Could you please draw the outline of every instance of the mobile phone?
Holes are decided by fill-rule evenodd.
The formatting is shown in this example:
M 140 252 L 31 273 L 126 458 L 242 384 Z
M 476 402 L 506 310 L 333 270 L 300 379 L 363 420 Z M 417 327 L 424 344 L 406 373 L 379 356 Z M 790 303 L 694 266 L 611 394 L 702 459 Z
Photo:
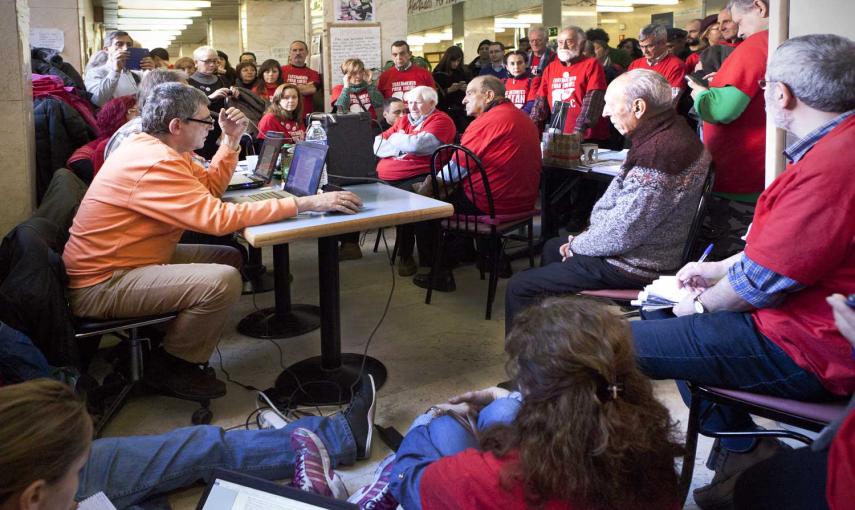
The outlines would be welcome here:
M 855 309 L 855 293 L 849 295 L 846 301 L 847 305 L 851 308 Z
M 138 48 L 132 47 L 128 49 L 129 54 L 128 58 L 125 63 L 125 68 L 129 70 L 139 70 L 142 68 L 140 66 L 142 58 L 149 57 L 149 50 L 145 48 Z
M 703 82 L 694 76 L 690 74 L 686 74 L 684 78 L 688 81 L 691 81 L 698 85 L 705 86 Z

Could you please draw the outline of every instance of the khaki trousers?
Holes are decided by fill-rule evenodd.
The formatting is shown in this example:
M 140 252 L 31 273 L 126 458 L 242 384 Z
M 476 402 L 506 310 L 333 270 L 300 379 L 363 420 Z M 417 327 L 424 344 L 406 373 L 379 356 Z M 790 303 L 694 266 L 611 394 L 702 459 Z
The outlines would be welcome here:
M 176 319 L 168 323 L 163 348 L 170 354 L 193 363 L 203 363 L 208 361 L 219 340 L 229 310 L 241 295 L 242 283 L 238 269 L 242 262 L 240 252 L 232 247 L 215 245 L 192 245 L 178 244 L 170 264 L 146 266 L 128 270 L 117 271 L 106 281 L 86 288 L 70 289 L 69 298 L 72 311 L 76 316 L 99 319 L 129 318 L 173 312 L 178 312 Z

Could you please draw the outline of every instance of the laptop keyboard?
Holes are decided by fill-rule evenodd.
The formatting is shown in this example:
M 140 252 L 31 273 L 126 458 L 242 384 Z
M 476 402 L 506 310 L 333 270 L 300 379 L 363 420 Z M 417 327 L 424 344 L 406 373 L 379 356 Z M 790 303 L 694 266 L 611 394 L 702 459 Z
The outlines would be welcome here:
M 252 194 L 245 197 L 253 201 L 260 201 L 272 199 L 287 198 L 290 194 L 285 194 L 281 192 L 270 191 Z

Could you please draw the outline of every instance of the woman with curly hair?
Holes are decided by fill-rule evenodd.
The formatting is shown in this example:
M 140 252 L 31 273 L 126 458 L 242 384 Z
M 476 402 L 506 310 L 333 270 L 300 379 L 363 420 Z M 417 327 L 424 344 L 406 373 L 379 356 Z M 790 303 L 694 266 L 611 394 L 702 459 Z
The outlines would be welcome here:
M 286 83 L 279 86 L 272 97 L 270 105 L 258 124 L 258 139 L 265 139 L 265 132 L 272 131 L 285 133 L 286 143 L 294 143 L 305 140 L 305 129 L 302 121 L 303 103 L 303 96 L 295 84 Z
M 235 84 L 235 86 L 251 90 L 255 88 L 258 78 L 258 70 L 256 66 L 253 62 L 246 61 L 239 63 L 235 70 L 237 78 Z
M 101 108 L 96 117 L 99 133 L 97 138 L 74 151 L 67 161 L 65 165 L 87 184 L 91 182 L 105 161 L 105 149 L 112 135 L 127 122 L 134 118 L 138 115 L 136 96 L 121 96 L 110 100 Z
M 381 462 L 375 481 L 350 498 L 365 508 L 394 508 L 399 502 L 405 509 L 445 509 L 500 508 L 507 510 L 533 508 L 602 510 L 609 509 L 677 509 L 681 504 L 674 461 L 683 452 L 675 437 L 675 428 L 666 408 L 654 397 L 650 380 L 641 373 L 635 362 L 629 325 L 603 304 L 575 297 L 549 298 L 521 312 L 506 340 L 507 370 L 519 392 L 512 392 L 496 387 L 465 393 L 436 406 L 415 420 L 396 454 Z M 309 435 L 296 429 L 290 439 L 297 452 L 297 470 L 312 453 L 311 444 L 300 439 Z M 302 487 L 324 487 L 316 475 L 309 475 L 312 481 Z M 327 472 L 325 478 L 335 483 L 335 475 Z
M 253 91 L 259 96 L 269 101 L 275 92 L 278 86 L 284 83 L 281 71 L 281 66 L 277 60 L 273 59 L 268 59 L 262 63 L 258 71 L 259 78 L 256 86 Z

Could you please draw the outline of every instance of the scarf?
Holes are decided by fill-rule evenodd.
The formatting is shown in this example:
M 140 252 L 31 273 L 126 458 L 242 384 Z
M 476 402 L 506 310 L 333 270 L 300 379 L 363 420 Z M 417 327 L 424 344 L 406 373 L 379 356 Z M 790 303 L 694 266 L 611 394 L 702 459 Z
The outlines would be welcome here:
M 408 119 L 412 127 L 415 128 L 421 124 L 431 115 L 436 111 L 436 107 L 427 114 L 422 116 L 417 119 L 416 120 L 410 112 L 408 115 Z
M 704 148 L 697 136 L 689 127 L 683 118 L 679 117 L 674 108 L 667 108 L 661 112 L 655 113 L 646 113 L 638 127 L 627 135 L 633 145 L 628 152 L 624 168 L 628 170 L 636 166 L 654 169 L 673 175 L 679 174 L 699 158 Z

